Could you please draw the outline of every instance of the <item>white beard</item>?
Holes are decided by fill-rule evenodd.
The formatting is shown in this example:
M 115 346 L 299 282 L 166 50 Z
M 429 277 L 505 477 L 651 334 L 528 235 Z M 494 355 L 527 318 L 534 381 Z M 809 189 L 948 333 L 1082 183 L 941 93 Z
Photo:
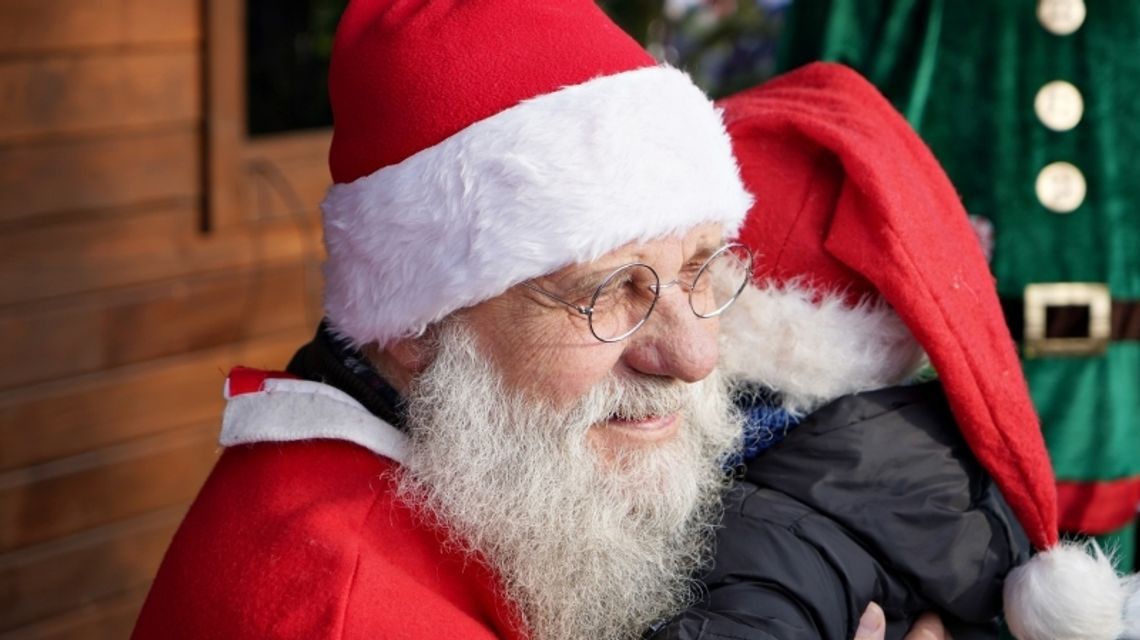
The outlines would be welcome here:
M 481 555 L 500 576 L 508 599 L 515 604 L 529 635 L 536 640 L 637 638 L 656 619 L 676 613 L 695 596 L 693 574 L 707 558 L 714 524 L 719 520 L 721 492 L 728 480 L 721 464 L 738 447 L 741 424 L 717 375 L 695 385 L 655 378 L 607 379 L 590 391 L 571 410 L 557 411 L 505 391 L 498 377 L 462 326 L 454 323 L 441 329 L 435 361 L 414 384 L 407 401 L 411 448 L 398 482 L 401 498 L 447 528 L 452 544 Z M 604 459 L 588 441 L 589 428 L 615 414 L 630 417 L 667 414 L 681 412 L 682 424 L 677 436 L 665 444 L 606 452 Z

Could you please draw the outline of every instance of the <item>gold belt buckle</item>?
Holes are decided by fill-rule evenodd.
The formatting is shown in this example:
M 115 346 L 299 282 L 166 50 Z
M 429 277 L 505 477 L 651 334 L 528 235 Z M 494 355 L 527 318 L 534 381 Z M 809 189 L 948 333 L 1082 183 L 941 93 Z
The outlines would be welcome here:
M 1109 289 L 1104 283 L 1034 283 L 1026 286 L 1024 293 L 1024 355 L 1030 358 L 1051 355 L 1086 356 L 1102 354 L 1107 348 L 1111 335 L 1111 299 Z M 1046 332 L 1048 307 L 1077 306 L 1087 307 L 1089 311 L 1089 323 L 1087 336 L 1056 338 L 1047 337 Z

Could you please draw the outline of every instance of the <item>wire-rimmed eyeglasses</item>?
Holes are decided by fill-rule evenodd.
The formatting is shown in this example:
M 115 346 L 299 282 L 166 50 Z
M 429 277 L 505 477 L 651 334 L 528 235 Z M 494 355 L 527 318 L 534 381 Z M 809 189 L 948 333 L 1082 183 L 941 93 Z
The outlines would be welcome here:
M 730 243 L 721 247 L 707 258 L 696 271 L 691 281 L 687 282 L 680 277 L 663 284 L 654 268 L 644 263 L 631 263 L 619 267 L 605 277 L 594 290 L 587 307 L 577 304 L 528 282 L 521 283 L 526 287 L 574 310 L 587 318 L 591 333 L 599 341 L 609 343 L 623 341 L 643 326 L 651 314 L 663 290 L 678 284 L 687 291 L 690 308 L 698 318 L 710 318 L 720 315 L 738 298 L 751 276 L 753 257 L 748 247 L 738 243 Z

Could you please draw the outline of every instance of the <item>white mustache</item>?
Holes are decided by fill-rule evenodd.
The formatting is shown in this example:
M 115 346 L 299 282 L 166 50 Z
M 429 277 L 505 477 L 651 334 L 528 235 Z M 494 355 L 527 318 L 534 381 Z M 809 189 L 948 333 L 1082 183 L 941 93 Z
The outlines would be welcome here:
M 684 410 L 692 395 L 692 390 L 685 384 L 681 382 L 650 379 L 634 380 L 622 380 L 610 378 L 603 382 L 599 393 L 604 399 L 604 407 L 599 408 L 599 422 L 603 420 L 643 420 L 655 417 L 679 413 Z

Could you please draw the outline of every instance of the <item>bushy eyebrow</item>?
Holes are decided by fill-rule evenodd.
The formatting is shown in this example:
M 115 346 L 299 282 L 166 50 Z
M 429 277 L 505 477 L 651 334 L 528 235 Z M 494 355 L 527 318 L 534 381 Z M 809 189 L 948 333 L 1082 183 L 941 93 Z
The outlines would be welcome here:
M 563 296 L 571 300 L 578 301 L 582 298 L 592 295 L 598 286 L 603 280 L 621 266 L 629 263 L 622 263 L 615 266 L 579 273 L 558 281 L 557 285 Z
M 696 251 L 687 258 L 686 264 L 702 264 L 725 244 L 722 243 L 711 244 L 704 243 Z
M 602 268 L 594 269 L 570 275 L 564 278 L 556 280 L 554 284 L 559 294 L 572 300 L 577 300 L 593 294 L 598 285 L 609 275 L 622 266 L 633 263 L 645 263 L 644 256 L 635 252 L 627 261 L 618 263 Z M 711 243 L 705 241 L 691 254 L 687 257 L 682 267 L 689 266 L 697 266 L 704 263 L 709 257 L 723 246 L 723 241 L 715 241 Z

